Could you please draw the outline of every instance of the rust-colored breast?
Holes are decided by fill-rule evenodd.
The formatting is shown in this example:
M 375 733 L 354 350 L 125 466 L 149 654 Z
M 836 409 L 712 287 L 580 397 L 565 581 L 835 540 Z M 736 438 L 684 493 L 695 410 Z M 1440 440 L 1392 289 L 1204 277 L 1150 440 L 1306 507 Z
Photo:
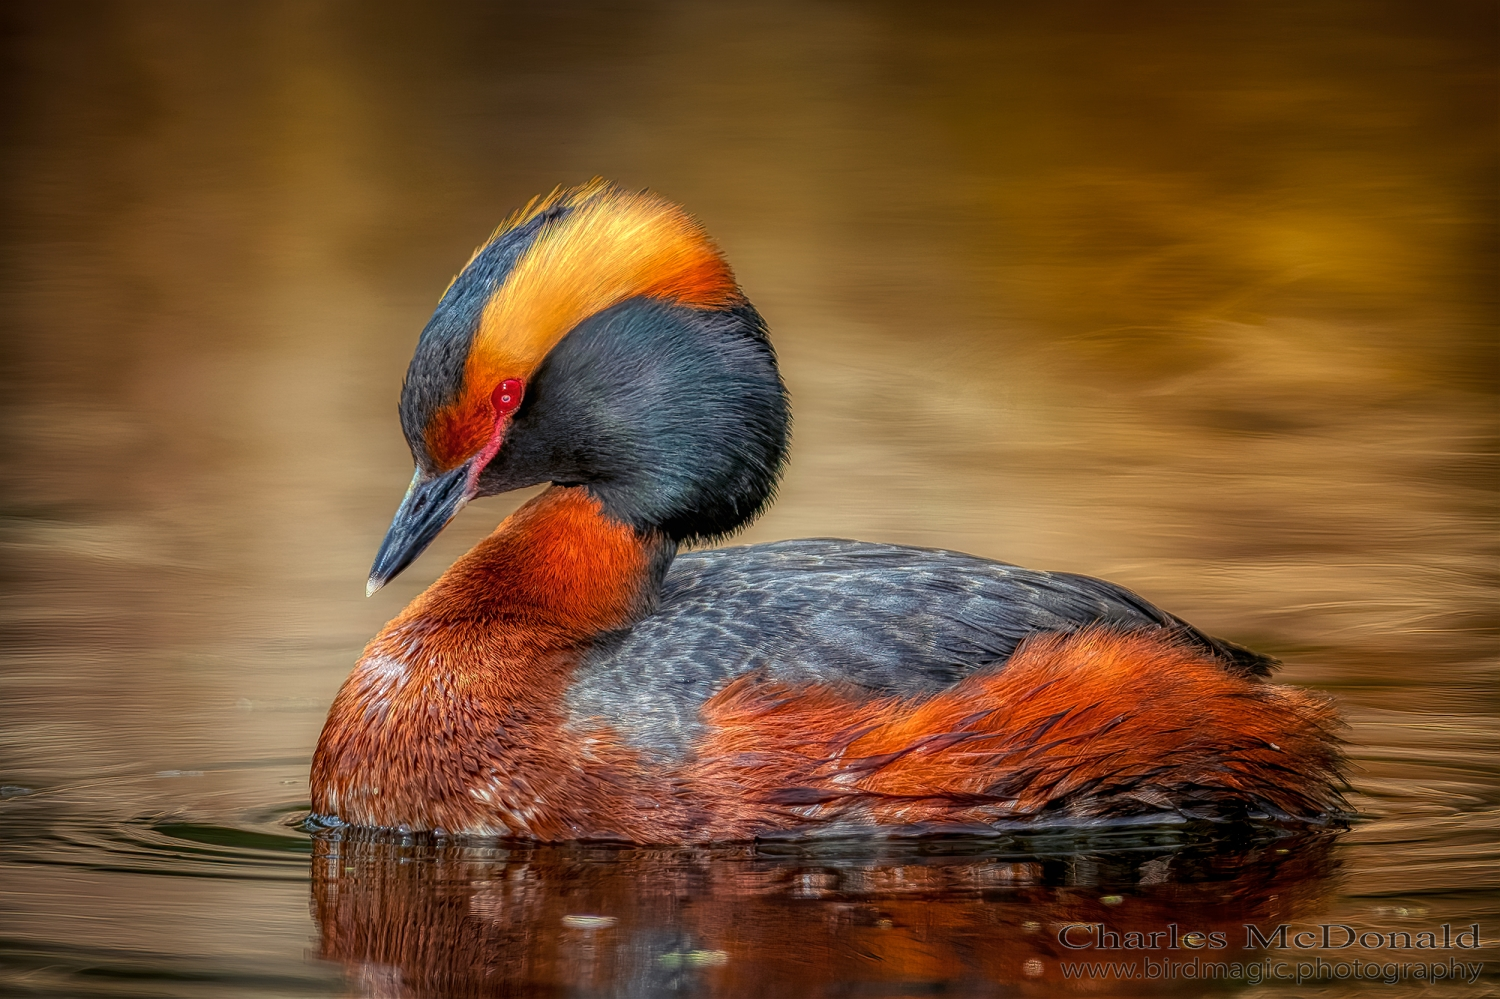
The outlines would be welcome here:
M 577 654 L 595 634 L 628 624 L 649 602 L 654 542 L 609 519 L 584 489 L 553 488 L 519 510 L 413 603 L 372 642 L 334 701 L 315 756 L 312 775 L 314 812 L 359 825 L 557 840 L 584 838 L 651 839 L 662 821 L 673 827 L 671 795 L 649 780 L 634 752 L 620 745 L 608 729 L 584 730 L 566 727 L 560 705 Z

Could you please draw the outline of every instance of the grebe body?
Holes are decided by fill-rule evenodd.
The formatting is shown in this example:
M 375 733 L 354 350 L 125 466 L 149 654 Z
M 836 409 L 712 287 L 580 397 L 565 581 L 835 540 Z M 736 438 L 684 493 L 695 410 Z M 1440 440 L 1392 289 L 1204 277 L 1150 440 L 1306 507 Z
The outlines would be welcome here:
M 667 201 L 595 183 L 533 202 L 481 248 L 446 293 L 420 341 L 402 392 L 401 418 L 418 470 L 371 571 L 372 591 L 412 561 L 471 497 L 552 482 L 457 563 L 375 637 L 334 701 L 312 765 L 313 811 L 327 821 L 360 826 L 546 840 L 605 839 L 666 843 L 899 830 L 969 830 L 1018 821 L 1173 816 L 1323 821 L 1342 812 L 1335 712 L 1323 697 L 1267 682 L 1272 660 L 1208 636 L 1117 585 L 1086 577 L 1030 570 L 951 552 L 825 539 L 688 551 L 679 546 L 722 537 L 755 517 L 770 500 L 786 453 L 789 410 L 765 326 L 698 225 Z

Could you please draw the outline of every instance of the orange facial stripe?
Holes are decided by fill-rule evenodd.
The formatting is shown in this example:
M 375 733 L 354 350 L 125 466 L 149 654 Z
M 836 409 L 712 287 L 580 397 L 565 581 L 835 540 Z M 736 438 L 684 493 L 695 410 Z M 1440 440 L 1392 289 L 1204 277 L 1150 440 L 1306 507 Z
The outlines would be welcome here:
M 467 362 L 463 396 L 433 419 L 426 434 L 428 450 L 444 470 L 460 464 L 487 443 L 494 423 L 488 394 L 502 378 L 527 379 L 562 337 L 590 316 L 635 296 L 648 296 L 698 308 L 724 308 L 741 299 L 730 267 L 699 225 L 680 208 L 650 193 L 627 193 L 598 181 L 536 200 L 506 223 L 497 236 L 555 206 L 568 206 L 572 212 L 542 232 L 485 307 Z
M 438 410 L 426 429 L 424 437 L 428 453 L 438 462 L 438 471 L 447 471 L 461 464 L 488 444 L 494 432 L 494 415 L 470 397 L 475 393 L 466 392 L 457 403 Z

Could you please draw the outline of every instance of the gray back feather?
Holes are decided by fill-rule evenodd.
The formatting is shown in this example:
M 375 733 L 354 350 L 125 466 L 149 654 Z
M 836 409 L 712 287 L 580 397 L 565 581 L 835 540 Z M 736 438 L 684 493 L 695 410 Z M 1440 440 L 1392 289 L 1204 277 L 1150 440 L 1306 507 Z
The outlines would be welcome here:
M 668 570 L 657 611 L 626 631 L 600 637 L 577 668 L 568 702 L 575 723 L 597 719 L 615 728 L 638 748 L 675 757 L 685 754 L 700 730 L 698 707 L 733 679 L 753 669 L 785 682 L 854 685 L 877 695 L 921 696 L 942 690 L 975 670 L 1005 661 L 1028 634 L 1071 631 L 1093 624 L 1167 628 L 1221 656 L 1232 671 L 1265 672 L 1266 660 L 1208 637 L 1119 586 L 1090 577 L 1032 570 L 954 552 L 829 539 L 808 539 L 683 553 Z

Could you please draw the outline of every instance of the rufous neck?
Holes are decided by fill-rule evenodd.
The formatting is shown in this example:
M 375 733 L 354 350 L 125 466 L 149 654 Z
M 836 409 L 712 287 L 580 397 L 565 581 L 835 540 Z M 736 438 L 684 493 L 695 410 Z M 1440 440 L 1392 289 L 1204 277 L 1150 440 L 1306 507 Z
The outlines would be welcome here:
M 400 616 L 405 622 L 418 618 L 429 624 L 460 626 L 477 622 L 489 627 L 511 625 L 574 640 L 624 627 L 652 610 L 676 546 L 662 535 L 643 535 L 605 513 L 601 503 L 583 487 L 553 486 L 518 509 L 491 534 L 455 563 Z

